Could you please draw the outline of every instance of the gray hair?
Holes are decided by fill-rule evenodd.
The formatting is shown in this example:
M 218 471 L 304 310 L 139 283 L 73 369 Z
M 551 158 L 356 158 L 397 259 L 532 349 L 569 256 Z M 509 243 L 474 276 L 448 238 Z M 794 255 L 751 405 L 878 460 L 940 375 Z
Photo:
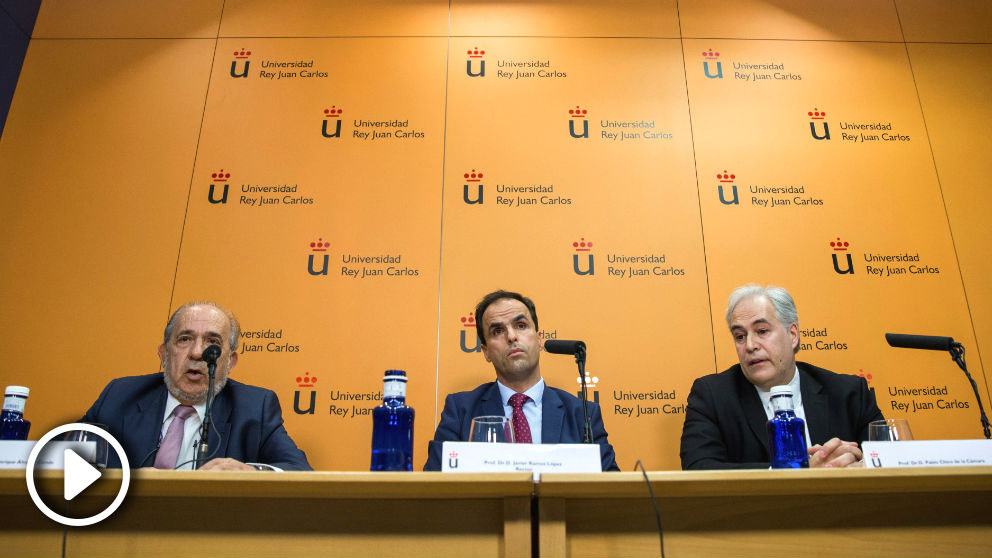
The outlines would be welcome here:
M 229 348 L 232 353 L 237 352 L 240 334 L 240 325 L 234 314 L 215 302 L 209 301 L 193 301 L 185 304 L 180 307 L 172 314 L 164 331 L 164 344 L 168 344 L 176 322 L 180 313 L 189 308 L 196 306 L 209 306 L 218 310 L 227 316 L 230 325 Z
M 792 324 L 796 324 L 798 329 L 798 314 L 794 300 L 787 290 L 781 287 L 770 285 L 763 287 L 753 284 L 749 284 L 737 288 L 732 292 L 729 298 L 726 313 L 726 321 L 729 328 L 731 324 L 731 315 L 741 300 L 765 296 L 773 305 L 776 319 L 786 328 Z

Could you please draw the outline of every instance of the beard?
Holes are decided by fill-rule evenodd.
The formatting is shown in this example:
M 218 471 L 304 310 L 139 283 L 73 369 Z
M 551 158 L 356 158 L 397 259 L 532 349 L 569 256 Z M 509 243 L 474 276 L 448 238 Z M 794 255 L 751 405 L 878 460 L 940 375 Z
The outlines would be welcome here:
M 182 402 L 188 402 L 192 405 L 205 404 L 207 397 L 207 390 L 197 394 L 187 392 L 176 385 L 168 372 L 169 368 L 169 356 L 167 352 L 163 360 L 163 376 L 166 387 L 170 394 L 178 400 Z M 225 386 L 227 381 L 227 374 L 215 376 L 215 380 L 214 399 Z

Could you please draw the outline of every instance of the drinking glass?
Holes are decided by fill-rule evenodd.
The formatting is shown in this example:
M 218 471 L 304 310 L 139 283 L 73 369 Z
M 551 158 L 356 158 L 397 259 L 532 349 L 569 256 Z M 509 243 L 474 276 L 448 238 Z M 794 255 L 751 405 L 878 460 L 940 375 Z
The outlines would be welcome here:
M 902 441 L 913 440 L 913 436 L 907 419 L 887 419 L 885 420 L 874 421 L 869 424 L 869 441 Z
M 107 467 L 109 452 L 109 444 L 106 439 L 91 432 L 80 430 L 74 430 L 65 433 L 63 436 L 63 441 L 81 442 L 96 442 L 96 452 L 92 463 L 96 468 L 104 469 Z M 109 428 L 106 425 L 94 423 L 88 423 L 105 431 Z
M 498 416 L 480 416 L 472 419 L 469 441 L 474 442 L 495 442 L 514 443 L 512 422 L 510 418 Z

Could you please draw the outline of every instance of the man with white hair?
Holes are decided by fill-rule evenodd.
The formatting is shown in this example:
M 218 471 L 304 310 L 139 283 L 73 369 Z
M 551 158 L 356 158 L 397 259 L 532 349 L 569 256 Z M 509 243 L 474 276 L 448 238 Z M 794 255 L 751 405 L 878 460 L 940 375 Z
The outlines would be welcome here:
M 837 467 L 862 466 L 862 454 L 857 442 L 867 440 L 869 422 L 884 419 L 873 394 L 862 377 L 839 374 L 795 360 L 799 347 L 798 315 L 794 301 L 787 291 L 781 287 L 748 285 L 734 290 L 729 299 L 726 318 L 740 362 L 722 373 L 704 376 L 695 381 L 689 393 L 681 442 L 680 455 L 683 469 L 767 468 L 770 464 L 766 423 L 773 416 L 769 390 L 774 386 L 788 386 L 792 389 L 796 415 L 805 420 L 811 467 Z

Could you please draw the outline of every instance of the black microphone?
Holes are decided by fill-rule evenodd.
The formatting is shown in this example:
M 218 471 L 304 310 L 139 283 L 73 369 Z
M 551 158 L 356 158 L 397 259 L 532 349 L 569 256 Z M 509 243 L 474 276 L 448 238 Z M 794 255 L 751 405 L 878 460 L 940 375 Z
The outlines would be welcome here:
M 552 354 L 557 354 L 574 355 L 578 367 L 579 375 L 581 382 L 581 398 L 583 413 L 583 443 L 593 443 L 592 427 L 588 409 L 588 401 L 587 386 L 585 378 L 585 369 L 586 347 L 583 341 L 569 340 L 546 340 L 543 346 L 545 351 Z
M 204 418 L 201 426 L 199 450 L 196 454 L 194 461 L 193 468 L 198 469 L 201 464 L 199 460 L 207 456 L 209 451 L 208 440 L 211 423 L 212 400 L 214 395 L 216 364 L 217 359 L 221 356 L 221 347 L 217 345 L 211 345 L 203 350 L 201 357 L 208 365 L 208 387 Z
M 560 340 L 548 340 L 544 342 L 544 350 L 549 353 L 556 354 L 560 354 L 573 355 L 581 352 L 585 352 L 585 345 L 582 341 Z
M 216 366 L 216 361 L 221 355 L 221 348 L 217 345 L 211 345 L 202 351 L 202 359 L 207 362 L 208 366 Z
M 892 347 L 918 349 L 947 351 L 951 350 L 955 343 L 952 337 L 885 333 L 886 342 Z
M 917 349 L 948 351 L 954 361 L 964 372 L 972 387 L 978 403 L 981 424 L 986 439 L 992 439 L 992 425 L 986 415 L 977 385 L 967 368 L 964 357 L 965 350 L 963 345 L 954 341 L 952 337 L 913 335 L 885 333 L 885 337 L 889 345 L 893 347 Z

